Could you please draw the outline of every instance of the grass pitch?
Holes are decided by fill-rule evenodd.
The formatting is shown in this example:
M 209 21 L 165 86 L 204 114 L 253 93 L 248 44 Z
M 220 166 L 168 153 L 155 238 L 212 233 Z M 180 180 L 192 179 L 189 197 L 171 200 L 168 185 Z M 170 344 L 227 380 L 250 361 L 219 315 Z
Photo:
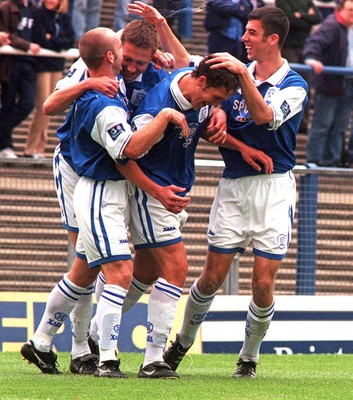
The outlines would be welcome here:
M 94 378 L 93 376 L 80 376 L 71 374 L 68 369 L 70 357 L 69 353 L 58 353 L 58 359 L 63 375 L 43 375 L 35 366 L 23 361 L 19 353 L 6 352 L 0 354 L 0 400 L 26 399 L 61 400 L 172 400 L 176 399 L 209 400 L 237 399 L 242 400 L 295 400 L 353 400 L 353 355 L 262 355 L 257 370 L 257 378 L 236 380 L 231 378 L 237 361 L 237 355 L 221 354 L 213 355 L 207 354 L 186 356 L 178 370 L 181 380 L 158 380 L 138 379 L 136 376 L 143 358 L 143 354 L 127 353 L 120 354 L 122 362 L 121 369 L 128 375 L 129 379 Z

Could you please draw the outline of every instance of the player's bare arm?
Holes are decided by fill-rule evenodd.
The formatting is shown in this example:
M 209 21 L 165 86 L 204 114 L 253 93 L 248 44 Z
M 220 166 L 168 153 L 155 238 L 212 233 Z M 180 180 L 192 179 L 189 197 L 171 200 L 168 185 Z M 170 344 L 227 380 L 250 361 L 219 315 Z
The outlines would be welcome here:
M 176 193 L 183 193 L 186 189 L 173 185 L 164 187 L 157 184 L 146 176 L 134 160 L 130 160 L 124 165 L 116 163 L 116 167 L 121 174 L 129 181 L 143 190 L 159 201 L 168 211 L 178 215 L 191 201 L 191 197 L 182 197 Z
M 257 125 L 273 122 L 273 113 L 272 109 L 265 101 L 253 82 L 245 64 L 228 53 L 215 53 L 213 58 L 206 62 L 213 65 L 211 68 L 227 68 L 231 73 L 237 74 L 243 95 L 245 99 L 246 105 L 253 121 Z
M 169 123 L 175 124 L 175 125 L 180 127 L 184 138 L 188 137 L 190 131 L 184 114 L 171 108 L 164 108 L 148 124 L 134 132 L 124 150 L 124 155 L 129 158 L 136 159 L 138 158 L 155 144 L 162 136 Z
M 46 115 L 55 115 L 64 111 L 79 97 L 88 90 L 96 90 L 112 98 L 117 93 L 119 86 L 119 82 L 106 76 L 102 76 L 100 77 L 88 78 L 72 86 L 54 91 L 43 104 L 43 109 Z
M 173 68 L 177 68 L 188 67 L 190 60 L 190 55 L 174 34 L 167 22 L 165 18 L 160 14 L 158 10 L 153 7 L 140 1 L 136 1 L 128 5 L 128 10 L 129 12 L 140 16 L 144 19 L 152 24 L 156 27 L 160 40 L 163 51 L 171 53 L 175 59 L 175 64 Z
M 203 138 L 208 141 L 212 143 L 217 145 L 221 145 L 225 141 L 226 137 L 227 124 L 227 120 L 225 112 L 219 107 L 215 107 L 212 111 L 210 120 L 206 128 L 206 132 Z

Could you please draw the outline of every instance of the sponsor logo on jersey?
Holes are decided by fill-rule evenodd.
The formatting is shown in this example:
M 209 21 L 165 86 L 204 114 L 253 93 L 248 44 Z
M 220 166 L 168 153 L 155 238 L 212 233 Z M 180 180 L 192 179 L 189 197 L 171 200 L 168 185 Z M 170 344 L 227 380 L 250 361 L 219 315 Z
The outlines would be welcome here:
M 116 125 L 109 129 L 108 130 L 107 132 L 114 141 L 117 139 L 122 132 L 125 132 L 125 130 L 122 124 L 116 124 Z
M 237 112 L 237 113 L 235 116 L 235 120 L 242 123 L 247 122 L 251 120 L 246 104 L 244 99 L 241 100 L 235 99 L 233 105 L 233 110 Z
M 121 244 L 128 243 L 128 239 L 120 239 L 119 243 Z
M 120 328 L 120 324 L 118 324 L 114 326 L 113 329 L 117 334 L 119 334 Z
M 215 233 L 211 230 L 209 228 L 208 232 L 208 235 L 211 236 L 215 236 Z
M 280 107 L 282 112 L 284 116 L 285 119 L 289 114 L 291 112 L 290 107 L 286 100 L 285 100 Z
M 185 140 L 183 144 L 183 147 L 186 148 L 190 145 L 191 145 L 194 137 L 196 133 L 198 125 L 197 123 L 190 123 L 189 126 L 189 134 L 187 138 Z M 184 139 L 183 138 L 182 133 L 180 133 L 180 138 Z

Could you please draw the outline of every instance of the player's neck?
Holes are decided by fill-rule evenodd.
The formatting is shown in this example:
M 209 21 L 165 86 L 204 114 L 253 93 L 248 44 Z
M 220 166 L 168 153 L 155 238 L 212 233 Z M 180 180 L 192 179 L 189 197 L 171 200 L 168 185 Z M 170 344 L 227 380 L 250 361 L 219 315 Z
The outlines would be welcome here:
M 191 95 L 190 95 L 193 88 L 192 82 L 193 78 L 191 77 L 191 73 L 189 73 L 185 75 L 179 80 L 178 85 L 182 95 L 186 98 L 186 100 L 190 101 Z
M 274 74 L 283 64 L 283 58 L 282 60 L 280 53 L 278 56 L 274 57 L 265 58 L 262 60 L 256 60 L 256 62 L 254 74 L 256 79 L 260 81 L 264 81 Z
M 108 64 L 107 66 L 103 65 L 101 67 L 95 70 L 89 69 L 88 70 L 89 76 L 92 78 L 96 78 L 104 76 L 108 77 L 112 79 L 116 79 L 117 74 L 118 75 Z

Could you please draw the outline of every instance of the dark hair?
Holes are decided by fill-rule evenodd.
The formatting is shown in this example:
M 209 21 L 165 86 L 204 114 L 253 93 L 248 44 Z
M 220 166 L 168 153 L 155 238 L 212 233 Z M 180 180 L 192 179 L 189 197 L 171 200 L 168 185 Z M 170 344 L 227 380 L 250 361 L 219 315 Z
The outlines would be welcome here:
M 248 14 L 248 21 L 255 20 L 261 21 L 266 36 L 277 34 L 279 37 L 279 47 L 281 48 L 285 40 L 288 33 L 290 24 L 288 18 L 282 9 L 276 7 L 268 6 L 257 8 Z
M 214 58 L 214 54 L 210 54 L 203 59 L 197 67 L 193 70 L 192 75 L 195 79 L 205 75 L 207 85 L 216 88 L 225 87 L 228 93 L 232 93 L 235 91 L 238 85 L 238 79 L 236 75 L 232 73 L 226 68 L 218 68 L 214 69 L 210 68 L 212 64 L 206 64 L 207 60 Z
M 126 42 L 132 43 L 134 45 L 139 48 L 147 49 L 151 49 L 153 55 L 158 48 L 158 37 L 156 29 L 153 25 L 148 22 L 144 20 L 134 20 L 127 24 L 124 28 L 122 34 L 121 39 L 122 45 Z
M 344 5 L 347 1 L 348 2 L 353 0 L 342 0 L 338 2 L 336 9 L 338 10 L 342 10 L 344 7 Z

